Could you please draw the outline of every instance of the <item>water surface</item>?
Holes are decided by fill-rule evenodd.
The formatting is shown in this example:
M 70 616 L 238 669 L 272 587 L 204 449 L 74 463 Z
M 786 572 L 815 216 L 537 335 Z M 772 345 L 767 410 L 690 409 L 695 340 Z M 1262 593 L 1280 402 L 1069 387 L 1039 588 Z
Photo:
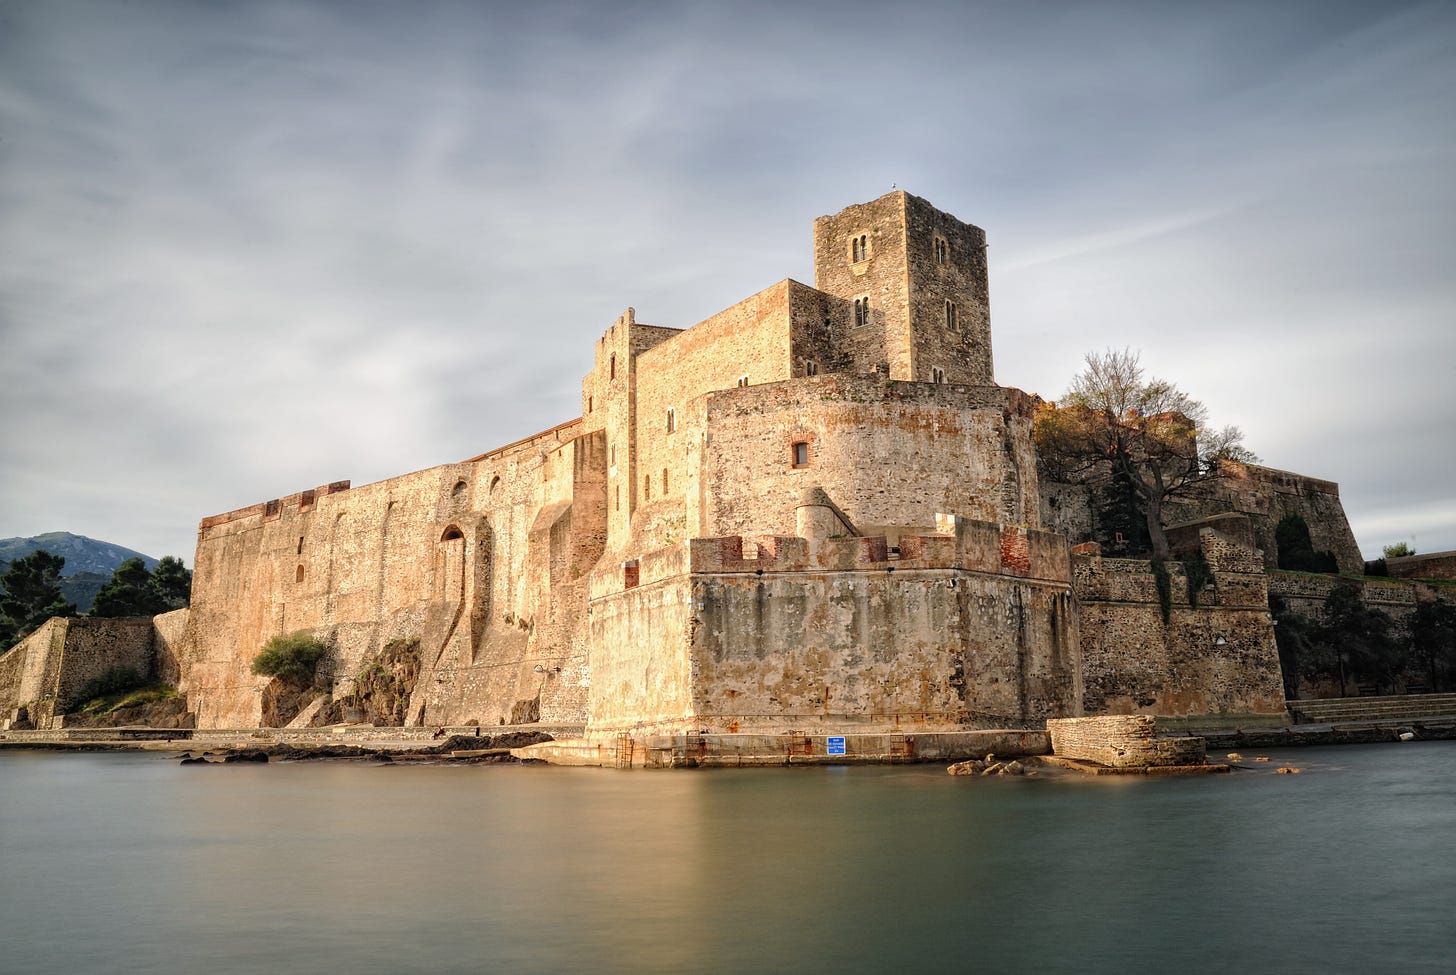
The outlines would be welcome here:
M 20 972 L 1171 972 L 1452 972 L 1456 959 L 1456 742 L 1269 751 L 1276 761 L 1249 772 L 1187 779 L 971 779 L 946 776 L 941 766 L 653 771 L 307 763 L 191 768 L 148 754 L 0 753 L 0 970 Z M 1272 774 L 1286 760 L 1307 770 L 1300 776 Z

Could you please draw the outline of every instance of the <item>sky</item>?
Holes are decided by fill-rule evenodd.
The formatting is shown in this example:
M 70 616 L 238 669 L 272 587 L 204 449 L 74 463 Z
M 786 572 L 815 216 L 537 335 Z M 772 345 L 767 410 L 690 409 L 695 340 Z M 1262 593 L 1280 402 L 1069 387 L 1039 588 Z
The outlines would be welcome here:
M 577 416 L 594 340 L 630 305 L 645 323 L 685 328 L 788 276 L 812 285 L 812 219 L 900 187 L 988 232 L 996 381 L 1056 399 L 1092 350 L 1137 349 L 1145 367 L 1206 404 L 1215 425 L 1236 424 L 1264 464 L 1339 482 L 1346 512 L 1367 558 L 1402 540 L 1423 553 L 1456 548 L 1456 3 L 1068 3 L 269 2 L 0 0 L 0 538 L 66 530 L 191 564 L 201 518 L 344 478 L 358 485 L 472 456 Z

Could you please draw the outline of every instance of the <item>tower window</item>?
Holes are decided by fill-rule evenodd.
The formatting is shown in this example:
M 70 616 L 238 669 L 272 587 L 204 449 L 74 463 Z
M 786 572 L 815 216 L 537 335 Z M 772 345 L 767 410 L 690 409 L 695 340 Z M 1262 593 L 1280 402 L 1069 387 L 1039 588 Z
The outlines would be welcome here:
M 791 451 L 791 465 L 796 468 L 808 466 L 810 458 L 809 444 L 805 441 L 797 441 L 792 444 Z
M 852 262 L 857 263 L 866 260 L 868 256 L 868 240 L 867 235 L 862 234 L 853 238 L 851 242 L 851 256 Z
M 954 301 L 945 300 L 945 324 L 947 329 L 954 331 L 958 329 L 958 308 Z
M 662 494 L 667 495 L 669 488 L 669 476 L 668 469 L 664 468 L 662 471 Z
M 651 478 L 649 473 L 648 475 L 644 475 L 644 482 L 643 486 L 644 496 L 644 501 L 650 500 L 651 494 Z
M 609 362 L 609 379 L 615 379 L 616 373 L 616 356 L 615 353 L 611 355 Z
M 870 298 L 867 296 L 854 300 L 854 327 L 860 327 L 869 323 L 870 319 Z
M 811 359 L 806 359 L 803 364 L 804 375 L 809 378 L 818 374 L 818 363 Z
M 589 394 L 587 404 L 587 411 L 589 415 L 593 410 L 593 406 L 594 398 Z
M 944 265 L 948 264 L 948 242 L 943 238 L 938 236 L 934 238 L 933 244 L 934 260 L 937 265 Z
M 749 386 L 749 376 L 745 374 L 737 378 L 736 384 L 738 388 L 743 388 Z
M 946 382 L 946 375 L 944 370 L 939 367 L 932 367 L 932 382 L 936 384 L 942 384 Z
M 675 409 L 669 408 L 666 413 L 666 432 L 671 433 L 675 432 L 676 428 L 676 424 Z

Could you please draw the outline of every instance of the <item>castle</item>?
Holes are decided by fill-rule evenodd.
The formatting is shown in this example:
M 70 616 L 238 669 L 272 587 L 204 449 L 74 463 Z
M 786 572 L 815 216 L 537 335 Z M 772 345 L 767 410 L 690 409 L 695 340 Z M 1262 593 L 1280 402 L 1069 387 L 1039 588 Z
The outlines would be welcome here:
M 261 645 L 277 634 L 306 630 L 333 645 L 334 699 L 356 690 L 364 670 L 412 653 L 401 711 L 407 725 L 585 724 L 588 736 L 1016 728 L 1089 712 L 1283 717 L 1285 704 L 1266 596 L 1272 524 L 1290 510 L 1306 515 L 1319 545 L 1357 572 L 1359 556 L 1333 484 L 1252 466 L 1231 467 L 1217 497 L 1187 508 L 1169 536 L 1211 567 L 1211 581 L 1190 585 L 1174 562 L 1171 602 L 1146 562 L 1105 557 L 1089 538 L 1092 508 L 1080 486 L 1041 482 L 1031 432 L 1037 398 L 994 383 L 984 232 L 901 191 L 814 221 L 815 286 L 785 279 L 687 329 L 641 324 L 630 308 L 596 341 L 577 419 L 473 458 L 357 488 L 344 480 L 201 521 L 191 607 L 156 621 L 154 667 L 183 691 L 199 728 L 251 728 L 269 719 L 267 681 L 248 670 Z M 322 722 L 329 693 L 288 720 Z

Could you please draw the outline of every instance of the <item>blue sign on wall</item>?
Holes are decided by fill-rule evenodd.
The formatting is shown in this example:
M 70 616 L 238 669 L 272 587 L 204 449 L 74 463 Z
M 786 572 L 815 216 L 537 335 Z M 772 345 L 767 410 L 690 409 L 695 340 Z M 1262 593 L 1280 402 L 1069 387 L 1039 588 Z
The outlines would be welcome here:
M 827 737 L 827 755 L 846 755 L 845 737 L 841 736 Z

